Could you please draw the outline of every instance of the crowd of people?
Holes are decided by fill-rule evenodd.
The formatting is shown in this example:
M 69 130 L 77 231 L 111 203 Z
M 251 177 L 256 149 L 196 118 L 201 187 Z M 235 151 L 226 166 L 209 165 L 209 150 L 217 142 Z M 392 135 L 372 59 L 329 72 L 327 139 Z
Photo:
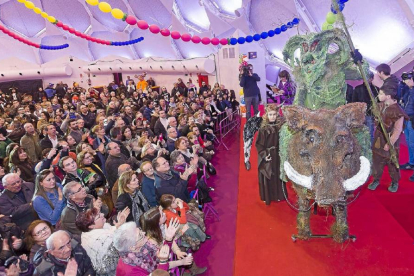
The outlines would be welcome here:
M 155 92 L 155 80 L 140 74 L 137 81 L 128 76 L 125 83 L 111 83 L 100 90 L 93 88 L 85 89 L 74 83 L 73 88 L 61 82 L 55 86 L 51 84 L 44 90 L 40 87 L 34 91 L 21 91 L 13 87 L 8 91 L 0 91 L 0 190 L 0 233 L 2 240 L 0 259 L 1 269 L 12 275 L 169 275 L 168 271 L 177 267 L 185 271 L 183 275 L 197 275 L 206 271 L 206 267 L 197 267 L 192 256 L 206 240 L 212 238 L 206 231 L 202 204 L 212 201 L 205 180 L 218 173 L 211 162 L 217 154 L 214 141 L 217 122 L 239 108 L 234 92 L 217 83 L 212 87 L 203 82 L 199 88 L 189 80 L 186 84 L 179 78 L 169 92 L 166 86 Z M 197 189 L 198 197 L 196 201 L 194 194 Z

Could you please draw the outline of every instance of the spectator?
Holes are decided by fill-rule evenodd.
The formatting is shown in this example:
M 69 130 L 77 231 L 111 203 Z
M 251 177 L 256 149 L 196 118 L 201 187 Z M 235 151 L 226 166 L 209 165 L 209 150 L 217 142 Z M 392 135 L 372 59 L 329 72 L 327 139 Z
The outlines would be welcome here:
M 43 170 L 37 175 L 36 179 L 34 195 L 33 200 L 33 208 L 37 213 L 40 219 L 48 222 L 52 225 L 56 225 L 59 220 L 66 203 L 63 197 L 62 187 L 60 183 L 56 183 L 56 178 L 52 171 L 48 170 Z
M 0 213 L 5 216 L 10 217 L 11 221 L 17 225 L 21 229 L 27 229 L 31 222 L 37 219 L 37 216 L 32 206 L 32 200 L 34 192 L 34 184 L 29 182 L 25 182 L 20 178 L 18 174 L 14 173 L 9 173 L 3 177 L 2 181 L 4 188 L 4 192 L 0 194 Z
M 42 150 L 39 143 L 39 136 L 36 132 L 32 124 L 31 123 L 27 123 L 25 124 L 24 125 L 25 134 L 22 138 L 21 136 L 20 144 L 26 151 L 29 157 L 33 162 L 36 162 L 40 160 Z
M 123 164 L 118 167 L 118 178 L 112 188 L 112 192 L 111 190 L 113 205 L 115 206 L 116 203 L 118 198 L 119 188 L 118 181 L 119 183 L 119 177 L 125 172 L 133 170 L 129 164 Z
M 40 275 L 44 276 L 53 275 L 57 275 L 59 272 L 66 275 L 65 270 L 75 262 L 77 266 L 77 275 L 87 275 L 92 276 L 96 275 L 91 261 L 85 250 L 83 248 L 67 231 L 59 230 L 51 235 L 46 241 L 47 250 L 43 252 L 39 251 L 34 260 L 36 267 L 34 275 Z
M 56 127 L 52 124 L 48 124 L 47 127 L 47 136 L 40 141 L 40 145 L 42 150 L 46 149 L 47 148 L 55 148 L 58 144 L 58 139 Z
M 35 179 L 35 169 L 34 171 L 35 164 L 31 161 L 26 152 L 22 147 L 16 147 L 10 154 L 9 165 L 11 173 L 12 172 L 19 172 L 21 177 L 24 181 L 31 182 L 33 183 Z
M 40 250 L 46 248 L 46 239 L 49 238 L 53 231 L 52 226 L 49 222 L 41 220 L 35 220 L 30 224 L 25 233 L 25 243 L 27 250 L 30 250 L 30 254 L 29 258 L 30 262 L 32 262 L 36 253 Z
M 156 122 L 154 128 L 154 134 L 158 136 L 162 135 L 162 136 L 165 140 L 167 137 L 167 133 L 168 121 L 166 112 L 164 110 L 160 110 L 159 113 L 159 118 Z

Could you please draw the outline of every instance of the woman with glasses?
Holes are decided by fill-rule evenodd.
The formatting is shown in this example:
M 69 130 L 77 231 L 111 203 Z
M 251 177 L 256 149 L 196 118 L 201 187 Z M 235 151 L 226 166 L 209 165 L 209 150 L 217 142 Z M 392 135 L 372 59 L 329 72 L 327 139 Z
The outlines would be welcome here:
M 63 210 L 66 205 L 66 202 L 63 196 L 61 184 L 56 182 L 56 178 L 53 172 L 49 170 L 43 170 L 37 175 L 35 185 L 35 189 L 32 204 L 40 219 L 48 222 L 53 225 L 56 225 L 60 218 L 61 214 Z
M 101 213 L 98 209 L 94 208 L 90 209 L 85 212 L 79 214 L 76 219 L 76 226 L 82 231 L 81 238 L 81 244 L 90 258 L 94 269 L 98 275 L 115 275 L 116 268 L 119 257 L 118 253 L 113 246 L 113 235 L 116 229 L 120 227 L 126 220 L 130 212 L 127 206 L 123 211 L 118 213 L 117 220 L 114 227 L 107 223 L 103 213 Z
M 127 171 L 122 173 L 119 179 L 118 184 L 119 188 L 118 197 L 115 207 L 119 213 L 127 207 L 132 211 L 127 218 L 127 221 L 134 221 L 138 227 L 139 225 L 139 220 L 141 215 L 147 211 L 150 207 L 147 200 L 140 190 L 139 180 L 135 171 Z
M 27 250 L 30 250 L 30 254 L 29 258 L 31 263 L 35 255 L 41 248 L 46 249 L 46 239 L 49 238 L 53 231 L 52 226 L 49 222 L 41 220 L 35 220 L 30 224 L 25 233 L 25 243 Z

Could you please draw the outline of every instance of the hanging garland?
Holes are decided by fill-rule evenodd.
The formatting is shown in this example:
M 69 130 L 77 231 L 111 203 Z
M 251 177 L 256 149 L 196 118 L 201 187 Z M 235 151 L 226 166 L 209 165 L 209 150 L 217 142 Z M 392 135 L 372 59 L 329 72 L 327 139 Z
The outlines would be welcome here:
M 47 50 L 59 50 L 64 49 L 69 47 L 69 44 L 66 44 L 54 46 L 38 44 L 30 41 L 15 33 L 11 31 L 3 26 L 0 25 L 0 31 L 1 31 L 11 37 L 27 45 L 37 48 Z
M 284 32 L 298 24 L 299 24 L 300 20 L 299 18 L 295 18 L 291 21 L 275 29 L 270 31 L 244 37 L 234 38 L 224 38 L 220 40 L 217 38 L 211 38 L 205 37 L 201 38 L 197 35 L 192 36 L 188 33 L 181 34 L 177 31 L 171 31 L 171 32 L 167 29 L 162 29 L 158 26 L 154 24 L 150 25 L 144 20 L 137 20 L 134 16 L 126 14 L 122 10 L 115 8 L 114 10 L 109 3 L 105 2 L 101 2 L 98 0 L 85 0 L 87 4 L 93 6 L 97 6 L 102 12 L 106 13 L 110 13 L 115 18 L 124 21 L 130 25 L 137 25 L 139 29 L 145 30 L 149 29 L 151 33 L 157 34 L 159 33 L 164 36 L 170 36 L 176 40 L 181 38 L 185 43 L 190 41 L 196 44 L 201 43 L 205 45 L 211 44 L 214 45 L 220 45 L 218 44 L 226 45 L 230 44 L 233 45 L 238 44 L 242 44 L 246 42 L 259 41 L 260 39 L 264 39 L 278 35 Z M 20 1 L 26 1 L 24 0 L 17 0 Z
M 333 24 L 336 22 L 337 18 L 337 12 L 331 3 L 331 11 L 327 13 L 326 17 L 326 21 L 324 22 L 322 26 L 322 30 L 328 30 L 333 29 Z M 347 0 L 336 0 L 338 4 L 339 10 L 342 12 L 345 7 L 345 3 L 349 1 Z
M 142 37 L 133 40 L 125 41 L 112 41 L 99 39 L 85 34 L 69 26 L 64 24 L 60 21 L 59 21 L 54 17 L 49 15 L 43 11 L 39 8 L 35 6 L 33 2 L 25 0 L 16 0 L 19 2 L 24 4 L 27 9 L 33 10 L 36 14 L 40 14 L 44 18 L 46 18 L 49 22 L 62 29 L 76 36 L 87 40 L 92 42 L 97 43 L 104 45 L 115 46 L 125 46 L 135 44 L 140 42 L 145 39 Z

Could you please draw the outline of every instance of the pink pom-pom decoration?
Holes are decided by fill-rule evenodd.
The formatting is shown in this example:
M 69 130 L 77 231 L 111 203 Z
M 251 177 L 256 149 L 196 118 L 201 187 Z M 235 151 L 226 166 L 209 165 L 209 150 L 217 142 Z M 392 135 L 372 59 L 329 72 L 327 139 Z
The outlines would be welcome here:
M 205 38 L 202 38 L 201 42 L 205 45 L 208 45 L 210 43 L 210 39 L 207 37 L 203 37 Z
M 70 27 L 68 31 L 70 32 L 68 33 L 74 34 L 75 33 L 75 29 L 71 28 Z
M 201 42 L 201 38 L 198 36 L 193 36 L 191 40 L 192 40 L 193 43 L 197 44 Z
M 170 31 L 167 29 L 163 29 L 159 32 L 164 36 L 170 36 Z
M 191 35 L 187 33 L 181 35 L 181 39 L 185 42 L 189 42 L 191 39 Z
M 154 24 L 154 25 L 149 26 L 149 28 L 150 32 L 156 34 L 160 32 L 160 27 Z
M 129 14 L 126 18 L 126 20 L 125 20 L 129 25 L 133 25 L 137 24 L 137 21 L 135 17 L 130 15 Z
M 211 40 L 211 44 L 215 45 L 215 46 L 219 44 L 220 42 L 221 41 L 217 38 L 212 38 Z
M 70 27 L 66 25 L 63 25 L 62 28 L 63 29 L 67 31 L 71 28 Z
M 56 26 L 61 27 L 63 27 L 64 24 L 62 22 L 58 21 L 56 24 Z
M 220 44 L 223 45 L 227 45 L 228 44 L 228 40 L 226 38 L 222 38 L 220 41 Z
M 171 33 L 171 37 L 174 39 L 179 39 L 181 36 L 179 32 L 177 31 L 172 31 Z
M 137 25 L 139 28 L 144 30 L 149 28 L 149 26 L 147 22 L 143 20 L 141 20 L 137 22 Z

